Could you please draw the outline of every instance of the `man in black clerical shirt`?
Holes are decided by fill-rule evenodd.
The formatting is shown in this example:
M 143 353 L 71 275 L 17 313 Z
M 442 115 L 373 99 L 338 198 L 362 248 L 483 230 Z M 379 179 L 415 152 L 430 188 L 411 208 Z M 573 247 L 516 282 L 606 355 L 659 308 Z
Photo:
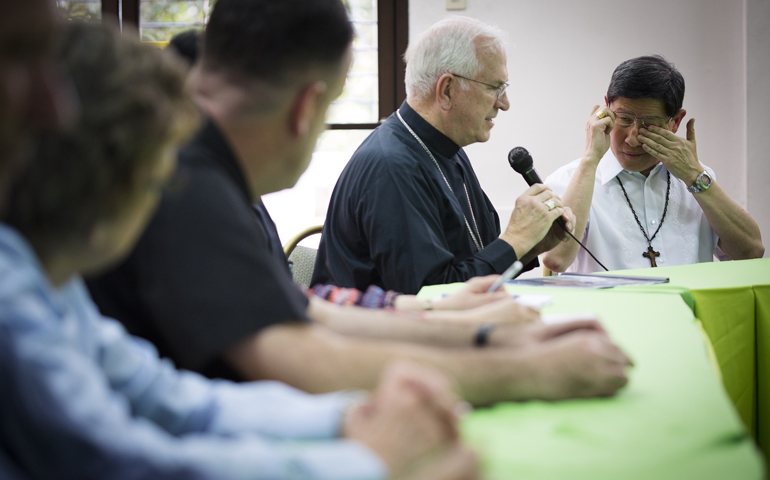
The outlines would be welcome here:
M 537 264 L 537 255 L 553 248 L 566 234 L 553 222 L 561 216 L 571 231 L 574 217 L 550 189 L 542 185 L 533 186 L 517 199 L 515 208 L 506 228 L 501 235 L 498 214 L 481 188 L 463 147 L 473 143 L 488 141 L 498 111 L 508 109 L 506 60 L 501 31 L 476 20 L 455 16 L 437 23 L 408 48 L 406 78 L 407 101 L 365 140 L 343 171 L 332 195 L 311 284 L 326 283 L 362 289 L 371 284 L 406 293 L 416 293 L 422 286 L 464 281 L 475 276 L 501 273 L 518 258 L 531 269 Z
M 209 121 L 179 156 L 186 180 L 183 190 L 167 193 L 148 229 L 125 264 L 88 284 L 101 311 L 124 322 L 131 331 L 147 337 L 180 366 L 214 376 L 242 379 L 278 379 L 310 392 L 325 392 L 348 388 L 373 388 L 383 366 L 392 359 L 410 358 L 438 368 L 456 378 L 462 397 L 475 404 L 530 398 L 553 399 L 611 394 L 627 382 L 624 371 L 628 360 L 594 321 L 548 327 L 538 322 L 516 325 L 521 319 L 534 320 L 537 315 L 520 307 L 502 292 L 492 298 L 473 290 L 485 281 L 470 283 L 462 295 L 450 298 L 455 308 L 497 300 L 465 311 L 430 310 L 419 314 L 338 306 L 314 297 L 310 302 L 292 282 L 284 261 L 270 251 L 270 228 L 261 212 L 253 207 L 261 195 L 292 186 L 307 167 L 329 104 L 342 90 L 352 56 L 353 29 L 339 0 L 218 0 L 208 24 L 199 65 L 192 73 L 195 100 Z M 481 330 L 485 348 L 473 346 Z M 482 323 L 496 323 L 495 329 L 478 329 Z

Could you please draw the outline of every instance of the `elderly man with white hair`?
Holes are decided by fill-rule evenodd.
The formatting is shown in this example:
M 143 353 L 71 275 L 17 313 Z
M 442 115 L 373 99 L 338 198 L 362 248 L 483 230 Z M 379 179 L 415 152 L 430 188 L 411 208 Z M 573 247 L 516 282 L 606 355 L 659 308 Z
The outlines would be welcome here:
M 561 216 L 571 230 L 575 218 L 548 187 L 539 184 L 533 186 L 517 199 L 515 208 L 505 229 L 501 233 L 498 215 L 479 183 L 463 147 L 488 140 L 497 114 L 510 106 L 506 93 L 508 76 L 503 36 L 499 29 L 469 18 L 451 17 L 434 25 L 409 47 L 405 55 L 407 99 L 400 108 L 367 138 L 353 156 L 340 177 L 330 202 L 312 283 L 328 283 L 361 289 L 373 284 L 382 288 L 415 294 L 422 286 L 463 281 L 475 276 L 501 273 L 518 258 L 531 269 L 537 264 L 537 255 L 553 248 L 566 234 L 553 222 Z

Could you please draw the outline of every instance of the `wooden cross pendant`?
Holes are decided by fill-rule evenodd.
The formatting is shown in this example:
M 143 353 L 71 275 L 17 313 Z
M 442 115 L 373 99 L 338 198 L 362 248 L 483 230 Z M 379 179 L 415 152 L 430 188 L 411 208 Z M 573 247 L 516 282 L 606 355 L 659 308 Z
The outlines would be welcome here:
M 651 267 L 653 268 L 657 267 L 656 261 L 655 258 L 656 257 L 660 256 L 660 253 L 653 250 L 652 245 L 648 246 L 648 251 L 642 254 L 643 257 L 647 257 L 649 259 L 651 263 Z

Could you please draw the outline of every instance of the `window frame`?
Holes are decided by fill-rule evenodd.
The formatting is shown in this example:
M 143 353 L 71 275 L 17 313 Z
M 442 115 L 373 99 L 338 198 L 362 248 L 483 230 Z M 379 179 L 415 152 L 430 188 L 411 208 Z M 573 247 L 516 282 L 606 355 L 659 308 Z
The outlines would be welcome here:
M 116 23 L 123 32 L 123 25 L 130 25 L 134 27 L 138 33 L 139 23 L 139 10 L 140 0 L 101 0 L 102 14 L 102 18 Z
M 378 0 L 378 79 L 379 121 L 374 123 L 334 123 L 326 125 L 332 130 L 345 130 L 374 129 L 399 107 L 406 97 L 404 81 L 405 75 L 405 65 L 402 57 L 408 44 L 408 0 Z M 134 28 L 133 32 L 139 32 L 140 10 L 140 0 L 101 0 L 102 18 L 117 23 L 122 29 L 122 25 L 130 25 Z
M 405 65 L 402 57 L 408 45 L 408 0 L 378 0 L 378 49 L 379 121 L 374 123 L 338 123 L 328 124 L 329 130 L 339 130 L 374 129 L 396 110 L 406 98 L 406 94 L 404 82 L 405 74 Z

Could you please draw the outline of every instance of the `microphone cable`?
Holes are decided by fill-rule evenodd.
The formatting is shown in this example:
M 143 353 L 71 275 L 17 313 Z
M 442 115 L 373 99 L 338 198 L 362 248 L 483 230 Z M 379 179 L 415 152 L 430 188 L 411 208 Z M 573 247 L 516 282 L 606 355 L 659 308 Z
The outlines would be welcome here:
M 544 184 L 534 168 L 532 158 L 528 151 L 523 147 L 516 147 L 509 152 L 508 159 L 510 165 L 515 171 L 523 176 L 527 184 L 531 186 L 536 183 Z M 591 256 L 605 271 L 609 271 L 594 255 L 590 250 L 567 229 L 563 220 L 560 216 L 555 222 Z
M 609 271 L 594 255 L 588 248 L 584 245 L 568 230 L 567 230 L 565 226 L 560 223 L 562 222 L 555 222 L 573 239 L 601 266 L 605 271 Z

